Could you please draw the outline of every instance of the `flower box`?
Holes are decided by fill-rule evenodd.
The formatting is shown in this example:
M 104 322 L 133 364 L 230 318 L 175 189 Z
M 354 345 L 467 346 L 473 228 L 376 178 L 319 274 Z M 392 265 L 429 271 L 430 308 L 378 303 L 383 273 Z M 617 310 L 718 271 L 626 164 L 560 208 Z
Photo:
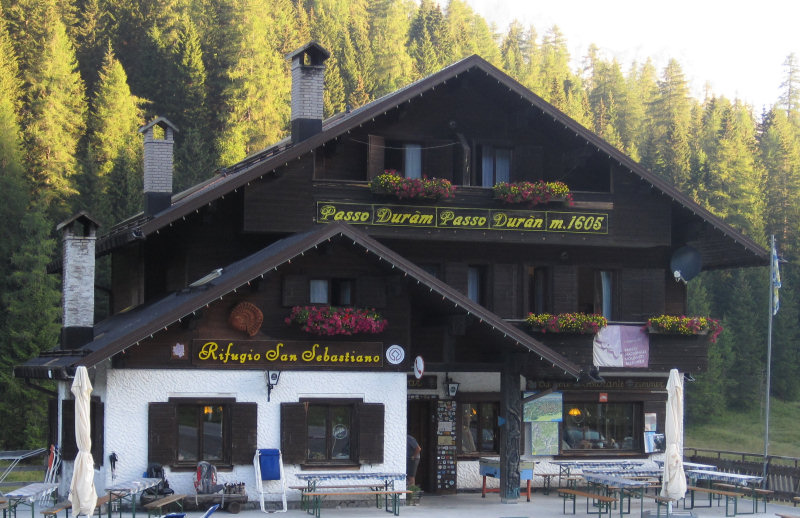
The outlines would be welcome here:
M 406 178 L 402 176 L 395 170 L 387 170 L 382 174 L 378 175 L 370 181 L 370 189 L 372 193 L 379 195 L 389 195 L 398 199 L 419 200 L 429 200 L 434 201 L 444 198 L 451 198 L 455 196 L 456 187 L 449 181 L 445 179 L 424 177 L 420 178 Z
M 373 309 L 362 309 L 347 307 L 335 307 L 324 305 L 326 306 L 297 306 L 293 307 L 290 314 L 285 320 L 286 325 L 301 325 L 300 330 L 313 334 L 325 336 L 344 335 L 349 335 L 361 333 L 368 334 L 376 334 L 384 331 L 389 322 Z
M 546 333 L 596 334 L 601 329 L 607 325 L 607 319 L 601 315 L 597 314 L 575 313 L 566 313 L 555 315 L 546 313 L 540 314 L 536 314 L 530 313 L 526 318 L 526 323 L 535 331 Z
M 723 328 L 719 320 L 705 317 L 692 317 L 682 316 L 663 315 L 649 319 L 645 327 L 649 333 L 658 334 L 704 335 L 709 335 L 709 339 L 712 343 L 716 342 Z
M 508 204 L 526 204 L 530 206 L 558 201 L 565 201 L 572 205 L 573 198 L 567 185 L 562 182 L 547 182 L 541 180 L 534 182 L 527 181 L 511 183 L 503 182 L 496 184 L 493 188 L 494 198 Z

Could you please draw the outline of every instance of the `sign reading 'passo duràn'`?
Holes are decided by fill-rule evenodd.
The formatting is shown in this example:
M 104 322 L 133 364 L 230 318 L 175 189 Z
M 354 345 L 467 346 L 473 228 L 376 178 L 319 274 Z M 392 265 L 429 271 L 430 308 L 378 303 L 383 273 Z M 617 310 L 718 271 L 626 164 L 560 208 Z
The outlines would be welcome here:
M 361 225 L 423 228 L 513 231 L 608 234 L 608 213 L 600 213 L 530 210 L 511 210 L 405 205 L 363 204 L 331 202 L 317 202 L 317 221 L 322 224 L 337 221 Z
M 261 340 L 211 340 L 197 339 L 192 341 L 192 364 L 205 367 L 252 368 L 292 368 L 305 369 L 321 367 L 335 367 L 339 369 L 367 370 L 384 367 L 384 348 L 382 342 L 332 342 Z

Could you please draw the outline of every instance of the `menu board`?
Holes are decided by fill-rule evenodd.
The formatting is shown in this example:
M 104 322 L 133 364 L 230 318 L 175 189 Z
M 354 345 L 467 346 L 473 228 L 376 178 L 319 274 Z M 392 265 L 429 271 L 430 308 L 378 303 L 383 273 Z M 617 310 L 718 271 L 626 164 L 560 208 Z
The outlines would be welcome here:
M 455 401 L 449 401 L 439 400 L 437 408 L 437 449 L 436 466 L 437 488 L 438 492 L 456 492 L 456 405 Z

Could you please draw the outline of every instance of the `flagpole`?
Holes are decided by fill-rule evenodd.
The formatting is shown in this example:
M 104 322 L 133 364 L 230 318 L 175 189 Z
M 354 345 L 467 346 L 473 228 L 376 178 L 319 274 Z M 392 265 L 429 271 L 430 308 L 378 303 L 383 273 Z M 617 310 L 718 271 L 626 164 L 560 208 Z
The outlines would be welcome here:
M 775 310 L 775 293 L 776 287 L 775 270 L 777 266 L 775 238 L 772 234 L 771 239 L 770 272 L 769 279 L 769 310 L 766 367 L 766 387 L 765 420 L 764 452 L 763 467 L 763 479 L 762 484 L 766 489 L 767 483 L 767 471 L 768 461 L 769 439 L 770 402 L 771 384 L 771 359 L 773 318 Z

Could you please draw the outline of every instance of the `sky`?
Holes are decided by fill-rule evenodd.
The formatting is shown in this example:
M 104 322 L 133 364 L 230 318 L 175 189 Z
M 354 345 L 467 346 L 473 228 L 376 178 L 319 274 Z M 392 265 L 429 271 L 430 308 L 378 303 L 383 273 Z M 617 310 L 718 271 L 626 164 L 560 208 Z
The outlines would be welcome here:
M 702 101 L 706 84 L 710 85 L 711 93 L 741 100 L 753 106 L 756 114 L 777 101 L 785 73 L 784 61 L 791 52 L 800 60 L 800 0 L 691 0 L 673 0 L 658 2 L 651 0 L 464 0 L 479 14 L 504 34 L 513 19 L 518 19 L 526 28 L 533 24 L 540 43 L 542 34 L 556 24 L 566 38 L 575 71 L 586 55 L 590 44 L 595 43 L 604 58 L 616 58 L 626 75 L 631 63 L 652 59 L 660 76 L 669 60 L 673 58 L 680 64 L 694 96 Z

